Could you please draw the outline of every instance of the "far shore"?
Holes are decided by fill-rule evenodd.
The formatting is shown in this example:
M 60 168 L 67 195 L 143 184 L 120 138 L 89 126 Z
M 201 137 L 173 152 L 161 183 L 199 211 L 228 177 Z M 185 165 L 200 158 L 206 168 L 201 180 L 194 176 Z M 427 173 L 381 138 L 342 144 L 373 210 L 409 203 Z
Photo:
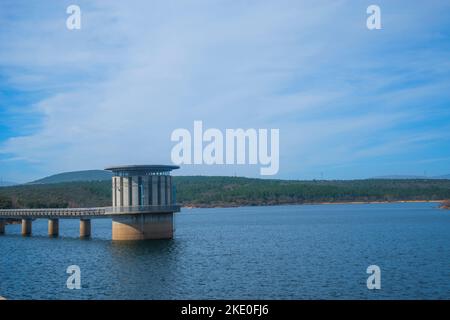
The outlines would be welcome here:
M 440 207 L 440 208 L 448 210 L 450 210 L 450 200 L 445 200 L 447 201 L 444 201 Z
M 184 205 L 180 207 L 183 209 L 196 209 L 219 208 L 240 208 L 251 207 L 274 206 L 288 206 L 311 205 L 350 205 L 365 204 L 369 204 L 410 203 L 441 203 L 440 209 L 450 209 L 450 200 L 396 200 L 394 201 L 364 201 L 332 202 L 315 202 L 293 203 L 261 204 L 234 204 L 224 205 L 220 204 L 214 205 L 199 204 L 193 205 Z M 21 219 L 7 219 L 6 224 L 21 224 Z
M 182 206 L 183 209 L 213 208 L 228 208 L 247 207 L 270 206 L 280 206 L 303 205 L 337 205 L 360 204 L 377 204 L 400 203 L 445 203 L 446 200 L 397 200 L 395 201 L 360 201 L 338 202 L 330 202 L 292 203 L 270 204 L 257 204 L 251 205 L 253 204 L 245 205 L 192 205 Z M 442 208 L 447 209 L 444 205 Z

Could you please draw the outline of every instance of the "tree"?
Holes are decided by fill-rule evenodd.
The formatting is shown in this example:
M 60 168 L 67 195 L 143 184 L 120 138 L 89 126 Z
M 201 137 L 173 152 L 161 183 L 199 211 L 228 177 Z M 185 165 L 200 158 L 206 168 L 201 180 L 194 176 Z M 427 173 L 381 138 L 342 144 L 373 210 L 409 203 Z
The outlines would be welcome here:
M 0 209 L 11 209 L 12 207 L 12 200 L 9 198 L 2 196 L 0 196 Z

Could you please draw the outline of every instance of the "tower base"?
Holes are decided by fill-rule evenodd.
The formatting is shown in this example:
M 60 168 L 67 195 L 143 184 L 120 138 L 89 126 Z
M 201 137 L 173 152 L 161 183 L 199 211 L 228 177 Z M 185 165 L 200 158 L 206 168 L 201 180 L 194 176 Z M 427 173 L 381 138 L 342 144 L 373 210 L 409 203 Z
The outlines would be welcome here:
M 112 240 L 136 240 L 159 239 L 173 239 L 173 212 L 168 213 L 147 213 L 130 215 L 114 217 L 112 220 Z

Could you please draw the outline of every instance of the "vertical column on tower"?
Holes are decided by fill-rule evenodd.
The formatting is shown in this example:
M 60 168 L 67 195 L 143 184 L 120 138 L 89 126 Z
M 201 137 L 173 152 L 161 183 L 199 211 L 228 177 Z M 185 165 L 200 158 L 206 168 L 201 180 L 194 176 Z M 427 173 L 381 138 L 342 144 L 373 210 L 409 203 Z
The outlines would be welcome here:
M 131 184 L 130 188 L 131 192 L 131 201 L 130 205 L 133 206 L 139 206 L 140 202 L 139 195 L 140 194 L 139 187 L 139 177 L 137 176 L 133 176 L 130 180 Z
M 158 185 L 158 180 L 159 176 L 157 175 L 153 175 L 151 176 L 152 194 L 152 205 L 159 205 L 158 200 L 159 194 Z
M 129 179 L 130 181 L 129 177 L 122 177 L 122 186 L 123 184 L 122 191 L 122 200 L 123 198 L 122 206 L 126 207 L 129 206 L 130 206 L 130 186 L 131 188 Z
M 172 205 L 172 178 L 170 175 L 166 175 L 166 205 Z
M 146 206 L 151 205 L 151 193 L 150 176 L 146 175 L 144 176 L 142 176 L 142 193 L 143 201 L 142 205 Z
M 117 185 L 116 183 L 117 177 L 113 176 L 112 179 L 112 206 L 115 207 L 117 206 Z

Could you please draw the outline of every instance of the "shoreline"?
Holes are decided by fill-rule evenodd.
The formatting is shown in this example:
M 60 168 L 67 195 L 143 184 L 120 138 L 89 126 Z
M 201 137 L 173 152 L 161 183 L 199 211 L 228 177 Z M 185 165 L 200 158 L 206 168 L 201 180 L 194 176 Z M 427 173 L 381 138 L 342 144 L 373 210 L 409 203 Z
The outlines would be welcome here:
M 359 204 L 378 204 L 401 203 L 443 203 L 447 200 L 396 200 L 392 201 L 360 201 L 338 202 L 314 202 L 296 203 L 274 204 L 242 205 L 213 205 L 209 206 L 201 205 L 197 205 L 181 206 L 182 209 L 195 209 L 218 208 L 229 208 L 250 207 L 273 206 L 282 206 L 299 205 L 297 206 L 304 205 L 336 205 Z M 446 209 L 450 209 L 444 206 L 440 208 Z
M 446 200 L 444 201 L 443 201 L 440 207 L 442 209 L 446 210 L 450 210 L 450 200 Z

